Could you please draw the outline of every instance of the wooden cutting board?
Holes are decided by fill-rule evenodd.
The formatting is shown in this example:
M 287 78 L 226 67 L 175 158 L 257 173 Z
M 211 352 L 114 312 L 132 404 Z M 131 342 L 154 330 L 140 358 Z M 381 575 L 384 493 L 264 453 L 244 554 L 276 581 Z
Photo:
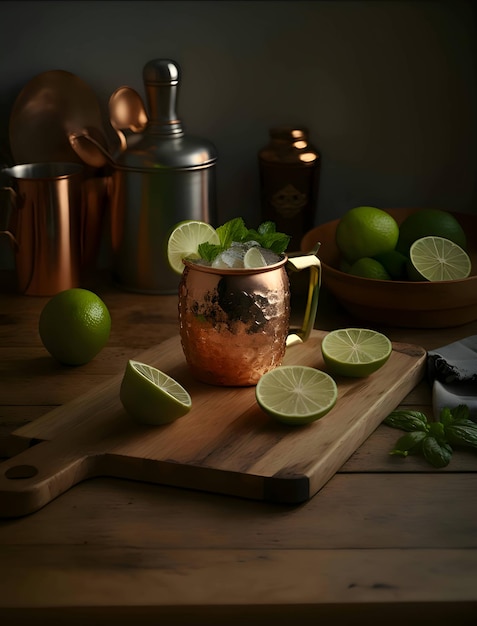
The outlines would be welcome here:
M 255 402 L 255 388 L 221 388 L 198 383 L 189 374 L 178 336 L 136 355 L 135 359 L 155 366 L 179 381 L 191 394 L 193 406 L 189 413 L 171 424 L 155 427 L 138 425 L 126 414 L 119 399 L 121 374 L 14 432 L 12 436 L 12 449 L 18 450 L 19 437 L 34 445 L 1 464 L 0 483 L 0 516 L 7 517 L 24 515 L 36 511 L 79 482 L 91 477 L 110 476 L 284 503 L 300 503 L 312 497 L 336 472 L 382 421 L 421 380 L 425 372 L 426 352 L 419 346 L 395 343 L 389 360 L 381 369 L 365 379 L 336 378 L 339 399 L 330 413 L 312 424 L 300 427 L 285 426 L 268 417 Z M 325 332 L 314 330 L 308 342 L 287 348 L 285 363 L 309 365 L 326 371 L 321 355 L 320 345 Z

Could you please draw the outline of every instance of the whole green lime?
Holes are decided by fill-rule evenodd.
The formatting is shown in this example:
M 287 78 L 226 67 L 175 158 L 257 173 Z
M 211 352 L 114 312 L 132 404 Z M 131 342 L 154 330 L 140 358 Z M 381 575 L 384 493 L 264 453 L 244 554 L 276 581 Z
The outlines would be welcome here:
M 336 244 L 344 258 L 351 264 L 363 257 L 372 257 L 394 249 L 398 240 L 399 232 L 398 224 L 390 214 L 378 208 L 367 206 L 360 206 L 350 210 L 339 220 L 336 231 Z
M 58 293 L 49 300 L 42 310 L 39 320 L 39 332 L 43 345 L 52 356 L 61 363 L 69 365 L 81 365 L 89 362 L 97 355 L 106 344 L 109 338 L 111 327 L 111 319 L 109 311 L 105 304 L 98 295 L 88 290 L 80 288 L 73 288 Z
M 467 245 L 465 232 L 456 217 L 450 212 L 438 209 L 420 209 L 407 217 L 400 226 L 399 231 L 399 237 L 396 249 L 401 253 L 408 256 L 411 245 L 418 239 L 429 236 L 436 236 L 448 239 L 456 244 L 465 250 Z
M 350 267 L 351 269 L 351 264 L 343 258 L 341 258 L 339 264 L 339 270 L 345 273 L 349 273 Z
M 382 264 L 375 259 L 367 257 L 363 257 L 354 263 L 349 270 L 349 274 L 356 276 L 377 280 L 391 280 L 391 276 Z
M 391 250 L 375 257 L 384 267 L 393 280 L 407 280 L 407 264 L 408 258 L 396 250 Z

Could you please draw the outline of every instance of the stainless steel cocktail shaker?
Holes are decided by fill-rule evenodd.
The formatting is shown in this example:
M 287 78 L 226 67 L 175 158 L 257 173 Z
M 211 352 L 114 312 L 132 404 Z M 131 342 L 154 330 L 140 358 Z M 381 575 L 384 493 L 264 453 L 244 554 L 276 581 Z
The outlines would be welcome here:
M 208 140 L 186 134 L 176 111 L 181 68 L 173 61 L 166 58 L 149 61 L 142 70 L 148 105 L 148 122 L 143 134 L 117 157 L 113 171 L 111 209 L 111 239 L 113 259 L 113 279 L 120 287 L 137 292 L 164 294 L 177 293 L 179 276 L 170 269 L 167 259 L 167 240 L 174 226 L 181 221 L 191 219 L 204 221 L 216 226 L 216 167 L 217 155 L 215 146 Z

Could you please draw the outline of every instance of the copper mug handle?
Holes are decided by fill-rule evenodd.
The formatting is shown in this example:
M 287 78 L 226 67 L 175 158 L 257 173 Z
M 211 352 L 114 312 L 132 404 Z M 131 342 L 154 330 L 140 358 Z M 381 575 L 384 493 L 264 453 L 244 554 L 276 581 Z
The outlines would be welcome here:
M 3 204 L 0 208 L 0 235 L 4 234 L 9 237 L 15 250 L 18 248 L 18 242 L 11 226 L 12 216 L 16 209 L 17 199 L 17 192 L 11 187 L 1 187 L 0 191 L 9 193 L 9 198 L 4 212 Z
M 287 337 L 286 344 L 288 346 L 304 342 L 309 338 L 310 334 L 313 329 L 317 311 L 319 293 L 321 285 L 321 260 L 316 256 L 321 244 L 319 242 L 316 247 L 308 254 L 300 256 L 292 256 L 288 258 L 286 266 L 288 270 L 295 272 L 309 268 L 310 272 L 308 287 L 307 301 L 302 325 L 299 330 L 290 331 Z

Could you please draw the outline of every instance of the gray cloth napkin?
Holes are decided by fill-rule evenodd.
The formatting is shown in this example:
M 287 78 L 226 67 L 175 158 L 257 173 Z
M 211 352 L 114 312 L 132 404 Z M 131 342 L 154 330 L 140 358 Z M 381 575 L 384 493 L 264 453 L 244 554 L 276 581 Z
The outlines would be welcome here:
M 477 421 L 477 335 L 473 335 L 427 353 L 427 368 L 428 378 L 432 388 L 433 415 L 438 418 L 442 407 L 454 408 L 460 404 L 465 404 L 469 407 L 471 420 Z

